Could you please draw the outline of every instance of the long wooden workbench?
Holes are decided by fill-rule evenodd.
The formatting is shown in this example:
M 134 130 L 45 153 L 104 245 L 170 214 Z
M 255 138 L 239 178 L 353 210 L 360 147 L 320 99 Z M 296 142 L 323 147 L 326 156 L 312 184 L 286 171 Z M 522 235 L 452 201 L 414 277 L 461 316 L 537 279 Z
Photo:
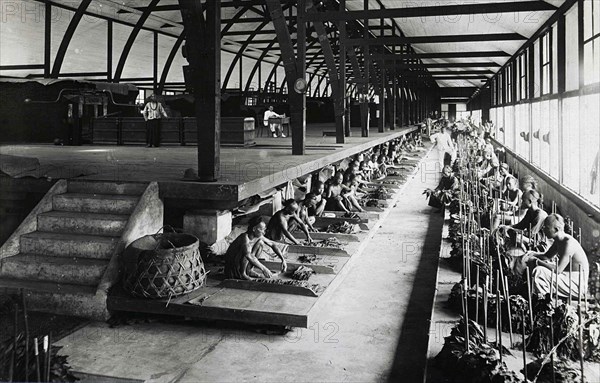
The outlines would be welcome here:
M 286 255 L 288 269 L 292 271 L 301 264 L 300 257 L 304 255 L 317 255 L 315 270 L 319 271 L 309 279 L 309 284 L 319 284 L 320 289 L 315 296 L 301 291 L 273 288 L 273 285 L 257 282 L 223 281 L 222 265 L 206 265 L 210 269 L 205 286 L 188 295 L 169 300 L 151 300 L 134 298 L 118 288 L 114 289 L 108 300 L 109 310 L 186 316 L 206 320 L 222 320 L 258 324 L 265 324 L 306 328 L 309 324 L 311 312 L 341 281 L 351 266 L 353 258 L 359 256 L 369 237 L 374 234 L 379 222 L 386 217 L 390 208 L 398 201 L 402 188 L 402 184 L 414 176 L 419 168 L 418 164 L 401 171 L 402 176 L 389 177 L 398 181 L 397 187 L 389 188 L 391 194 L 386 208 L 361 214 L 359 218 L 348 221 L 359 225 L 364 229 L 355 234 L 332 234 L 320 233 L 315 235 L 315 240 L 336 236 L 344 244 L 344 250 L 303 246 L 290 246 Z M 280 264 L 275 258 L 264 263 L 276 274 Z M 328 218 L 326 222 L 317 222 L 316 226 L 322 226 L 329 222 L 342 221 L 344 218 Z M 278 275 L 274 277 L 289 280 L 289 275 Z M 423 158 L 427 150 L 422 150 L 418 158 Z M 298 233 L 297 238 L 302 239 L 305 235 Z

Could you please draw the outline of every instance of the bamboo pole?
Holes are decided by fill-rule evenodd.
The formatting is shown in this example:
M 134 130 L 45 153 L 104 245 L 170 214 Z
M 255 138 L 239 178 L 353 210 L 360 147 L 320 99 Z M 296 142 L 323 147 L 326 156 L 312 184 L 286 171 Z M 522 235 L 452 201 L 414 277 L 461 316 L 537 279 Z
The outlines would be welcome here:
M 555 383 L 554 362 L 554 355 L 552 351 L 554 348 L 554 336 L 553 319 L 553 315 L 551 315 L 550 318 L 550 329 L 551 335 L 550 339 L 551 343 L 551 353 L 550 357 L 551 357 L 552 379 L 553 383 Z M 558 276 L 556 273 L 556 279 L 555 277 L 555 273 L 554 270 L 551 274 L 551 293 L 550 297 L 552 301 L 552 287 L 554 283 L 554 279 L 558 280 Z M 557 281 L 556 288 L 555 303 L 554 307 L 556 308 L 557 306 L 558 294 L 558 283 Z
M 18 304 L 14 303 L 14 319 L 13 348 L 11 354 L 11 356 L 8 377 L 8 381 L 12 383 L 13 379 L 14 373 L 16 369 L 16 353 L 17 345 L 18 323 Z
M 558 262 L 556 265 L 553 273 L 555 282 L 555 307 L 559 306 L 558 305 L 558 266 Z
M 488 301 L 488 284 L 489 276 L 486 276 L 486 280 L 483 291 L 483 327 L 484 337 L 484 341 L 486 344 L 488 340 L 487 333 L 487 329 L 488 307 L 487 308 Z
M 583 336 L 583 328 L 582 321 L 583 323 L 582 314 L 582 268 L 579 264 L 579 273 L 578 280 L 579 278 L 578 297 L 578 310 L 579 340 L 580 358 L 581 378 L 581 382 L 583 383 L 585 382 L 584 371 L 584 359 Z
M 497 242 L 496 247 L 498 260 L 499 266 L 499 274 L 502 282 L 502 284 L 504 279 L 503 268 L 503 263 L 501 258 L 499 245 Z
M 479 323 L 479 274 L 479 265 L 476 265 L 476 276 L 475 287 L 476 297 L 475 316 L 475 322 Z
M 25 381 L 29 381 L 29 339 L 30 334 L 29 331 L 28 318 L 26 302 L 25 294 L 23 289 L 21 289 L 21 297 L 23 306 L 23 310 L 25 334 L 25 370 L 24 368 L 25 374 Z
M 46 371 L 46 382 L 50 382 L 51 364 L 52 350 L 51 352 L 52 342 L 52 332 L 51 332 L 44 338 L 46 339 L 47 351 L 46 358 L 47 356 Z
M 503 356 L 502 347 L 503 349 L 502 342 L 502 323 L 501 312 L 500 293 L 500 289 L 497 289 L 497 320 L 498 324 L 497 326 L 499 330 L 498 331 L 498 342 L 499 342 L 498 346 L 500 358 L 500 362 L 502 365 Z
M 529 314 L 530 320 L 531 330 L 533 330 L 533 316 L 532 299 L 531 278 L 530 273 L 529 266 L 527 266 L 527 272 L 526 270 L 527 276 L 527 282 L 528 298 Z
M 527 368 L 526 347 L 526 342 L 525 321 L 525 314 L 523 310 L 522 315 L 522 347 L 523 367 L 523 372 L 525 379 L 526 382 L 527 380 Z
M 508 320 L 509 326 L 510 347 L 512 348 L 513 342 L 512 320 L 511 316 L 511 312 L 510 299 L 508 285 L 508 278 L 509 277 L 505 276 L 504 284 L 506 301 L 507 301 Z
M 469 339 L 470 341 L 469 332 L 469 327 L 468 306 L 468 299 L 467 294 L 468 290 L 465 285 L 464 288 L 464 298 L 463 296 L 464 302 L 464 313 L 463 311 L 465 326 L 465 335 L 466 351 L 469 352 L 470 350 Z
M 40 362 L 39 357 L 38 342 L 38 338 L 36 337 L 35 336 L 33 340 L 34 342 L 34 351 L 36 370 L 36 374 L 37 382 L 40 382 Z
M 572 256 L 569 261 L 569 289 L 568 304 L 571 305 L 572 303 L 572 271 L 573 273 L 572 266 L 572 260 L 573 262 Z M 557 281 L 557 289 L 558 287 L 558 279 Z

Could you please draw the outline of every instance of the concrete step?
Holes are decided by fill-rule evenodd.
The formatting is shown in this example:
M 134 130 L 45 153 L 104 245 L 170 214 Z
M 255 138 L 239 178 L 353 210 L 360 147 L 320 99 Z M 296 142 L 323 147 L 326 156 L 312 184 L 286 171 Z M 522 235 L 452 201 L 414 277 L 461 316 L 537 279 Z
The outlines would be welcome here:
M 7 293 L 17 293 L 22 289 L 24 290 L 29 311 L 35 311 L 46 312 L 65 315 L 71 315 L 98 320 L 104 320 L 108 319 L 108 313 L 105 300 L 102 296 L 96 294 L 96 288 L 92 286 L 20 279 L 8 278 L 0 278 L 0 288 L 6 289 Z
M 108 263 L 108 260 L 102 260 L 73 257 L 61 257 L 21 253 L 14 256 L 2 259 L 0 266 L 0 278 L 8 278 L 41 281 L 58 282 L 68 284 L 75 284 L 92 286 L 96 286 L 99 282 Z
M 63 257 L 73 257 L 103 259 L 110 259 L 113 251 L 120 237 L 99 236 L 78 234 L 67 234 L 36 231 L 21 236 L 20 240 L 21 252 L 26 253 Z
M 111 236 L 119 236 L 124 229 L 129 219 L 129 215 L 90 213 L 52 211 L 38 214 L 38 230 L 43 232 L 86 234 L 90 235 Z
M 112 182 L 90 181 L 69 181 L 67 189 L 69 193 L 101 194 L 116 195 L 129 195 L 140 196 L 145 190 L 148 184 L 144 183 L 124 183 Z
M 53 197 L 53 209 L 59 211 L 83 212 L 113 214 L 131 214 L 137 205 L 139 198 L 138 196 L 124 195 L 94 194 L 74 193 L 58 194 Z

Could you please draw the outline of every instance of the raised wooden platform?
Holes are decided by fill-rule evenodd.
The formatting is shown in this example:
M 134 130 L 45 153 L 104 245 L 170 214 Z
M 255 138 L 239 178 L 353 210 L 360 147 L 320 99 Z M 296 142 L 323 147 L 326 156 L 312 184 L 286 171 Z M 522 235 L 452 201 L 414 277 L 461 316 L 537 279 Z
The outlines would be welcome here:
M 279 274 L 280 264 L 278 258 L 268 258 L 264 263 L 274 274 L 274 278 L 289 281 L 291 272 L 301 265 L 312 266 L 303 262 L 303 256 L 316 256 L 314 262 L 316 274 L 309 279 L 309 285 L 318 284 L 317 292 L 313 293 L 306 289 L 249 282 L 224 281 L 223 268 L 222 264 L 206 264 L 209 272 L 205 287 L 201 288 L 189 295 L 170 300 L 153 300 L 133 298 L 120 289 L 114 289 L 108 299 L 108 310 L 152 313 L 183 316 L 206 320 L 224 320 L 258 324 L 265 324 L 307 328 L 310 322 L 310 314 L 317 304 L 339 284 L 350 267 L 353 259 L 361 254 L 367 240 L 379 226 L 379 221 L 385 218 L 391 207 L 395 205 L 402 191 L 402 187 L 393 190 L 386 208 L 378 214 L 368 216 L 368 223 L 360 223 L 364 230 L 352 235 L 336 234 L 331 235 L 344 244 L 344 250 L 304 246 L 289 246 L 286 256 L 288 264 L 288 274 Z M 414 168 L 413 172 L 406 177 L 402 184 L 409 181 L 419 169 Z M 315 239 L 327 238 L 328 233 L 320 233 Z M 304 238 L 299 232 L 297 238 Z M 426 154 L 423 150 L 421 158 Z M 335 220 L 341 218 L 329 218 Z
M 347 144 L 335 144 L 335 137 L 322 137 L 322 131 L 333 127 L 326 125 L 307 125 L 306 154 L 302 156 L 291 155 L 291 138 L 256 138 L 256 146 L 245 148 L 221 148 L 221 179 L 212 183 L 195 182 L 184 179 L 185 169 L 197 169 L 197 147 L 172 145 L 158 148 L 148 148 L 137 146 L 83 146 L 75 147 L 44 145 L 0 145 L 0 154 L 21 157 L 24 164 L 26 159 L 37 159 L 38 164 L 29 160 L 27 167 L 19 168 L 19 164 L 10 169 L 18 177 L 32 176 L 39 177 L 125 182 L 143 182 L 158 181 L 162 198 L 184 201 L 185 206 L 193 207 L 196 200 L 213 201 L 221 208 L 233 207 L 240 201 L 336 162 L 377 145 L 417 130 L 415 126 L 382 133 L 370 131 L 370 137 L 347 137 Z

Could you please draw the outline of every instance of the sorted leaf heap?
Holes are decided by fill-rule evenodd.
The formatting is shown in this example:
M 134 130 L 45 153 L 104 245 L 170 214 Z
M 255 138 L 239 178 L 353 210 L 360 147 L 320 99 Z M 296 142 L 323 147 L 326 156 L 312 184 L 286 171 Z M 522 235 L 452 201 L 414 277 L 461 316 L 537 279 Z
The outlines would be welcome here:
M 261 283 L 281 285 L 286 285 L 300 287 L 304 288 L 309 289 L 318 294 L 323 288 L 318 284 L 311 284 L 306 280 L 286 280 L 274 278 L 268 279 L 257 279 L 254 281 Z
M 342 221 L 344 222 L 338 222 L 328 225 L 326 232 L 329 233 L 354 234 L 357 233 L 361 230 L 357 224 L 352 224 L 347 221 Z
M 469 325 L 468 338 L 469 349 L 467 350 L 465 346 L 467 342 L 465 331 L 465 323 L 464 318 L 461 318 L 457 325 L 452 328 L 450 336 L 446 337 L 444 345 L 440 353 L 436 356 L 436 360 L 444 372 L 447 377 L 455 379 L 456 381 L 475 382 L 521 382 L 515 372 L 508 370 L 507 366 L 500 359 L 499 351 L 491 345 L 485 342 L 482 327 L 472 320 L 467 321 Z M 509 354 L 507 349 L 503 348 L 503 354 Z
M 305 263 L 309 264 L 313 263 L 319 259 L 319 257 L 315 254 L 302 254 L 298 259 L 301 263 Z
M 306 246 L 316 247 L 329 248 L 343 249 L 343 245 L 337 238 L 333 237 L 330 237 L 326 239 L 321 241 L 311 241 L 313 242 L 304 241 L 303 245 Z
M 309 267 L 305 266 L 301 266 L 295 270 L 292 275 L 292 279 L 299 281 L 306 281 L 315 273 L 313 269 Z

